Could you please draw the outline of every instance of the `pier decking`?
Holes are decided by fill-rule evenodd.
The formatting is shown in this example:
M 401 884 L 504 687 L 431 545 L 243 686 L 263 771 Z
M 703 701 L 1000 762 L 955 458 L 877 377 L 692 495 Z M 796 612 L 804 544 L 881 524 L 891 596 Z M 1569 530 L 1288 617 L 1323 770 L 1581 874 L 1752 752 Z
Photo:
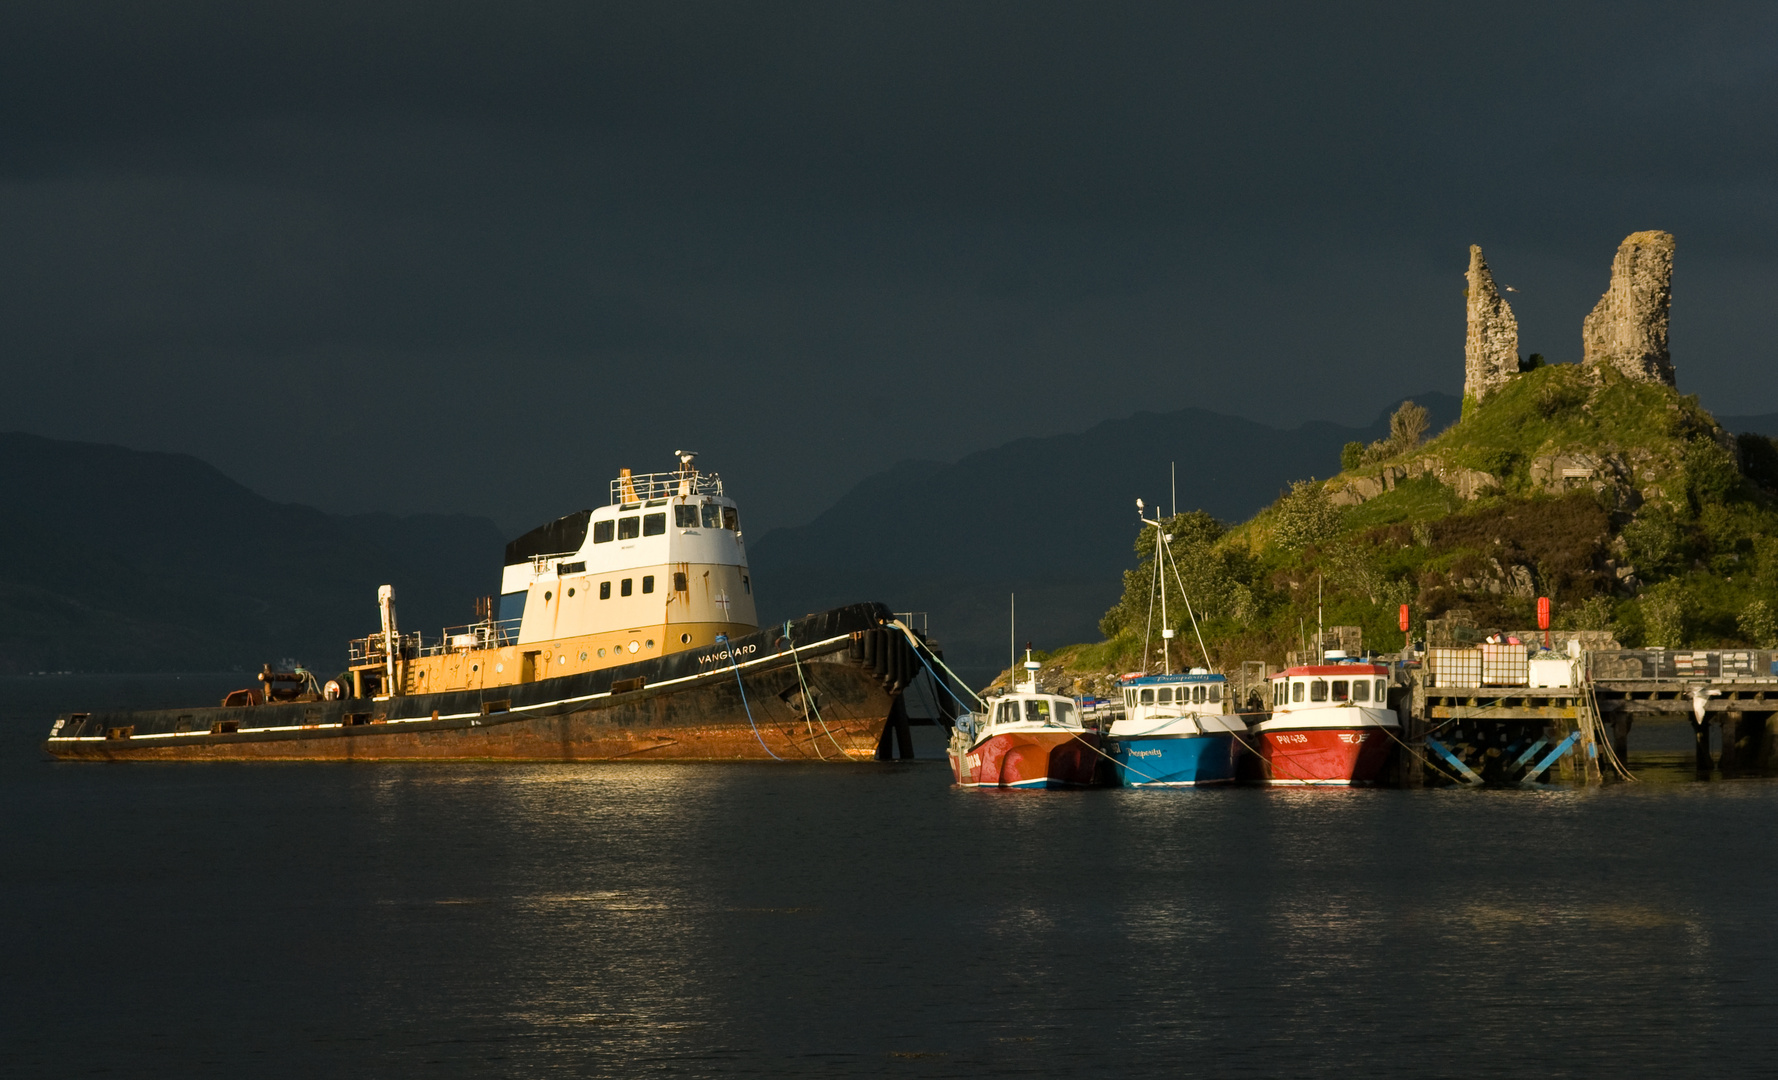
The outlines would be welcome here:
M 1717 768 L 1725 778 L 1778 772 L 1778 652 L 1759 650 L 1647 650 L 1588 651 L 1568 659 L 1569 686 L 1535 686 L 1511 673 L 1500 679 L 1525 685 L 1449 685 L 1453 682 L 1481 682 L 1478 663 L 1454 674 L 1458 650 L 1436 650 L 1422 658 L 1398 662 L 1398 708 L 1404 720 L 1401 782 L 1409 786 L 1445 780 L 1468 784 L 1529 782 L 1558 776 L 1587 784 L 1626 774 L 1636 718 L 1656 716 L 1684 717 L 1693 729 L 1698 776 L 1708 778 Z M 1710 727 L 1715 724 L 1720 732 L 1720 754 L 1712 755 Z

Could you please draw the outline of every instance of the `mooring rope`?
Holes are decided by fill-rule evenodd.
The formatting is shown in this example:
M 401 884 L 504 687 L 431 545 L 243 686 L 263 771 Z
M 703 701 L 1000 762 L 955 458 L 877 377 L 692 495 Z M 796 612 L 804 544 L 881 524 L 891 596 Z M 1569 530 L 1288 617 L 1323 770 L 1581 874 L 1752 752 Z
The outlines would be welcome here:
M 733 667 L 744 708 L 749 721 L 750 727 L 762 748 L 775 760 L 782 761 L 783 759 L 774 753 L 766 744 L 751 714 L 751 710 L 745 694 L 744 683 L 739 671 L 737 658 L 734 650 L 726 635 L 718 635 L 717 642 L 724 644 L 730 654 L 731 663 Z
M 821 725 L 825 733 L 841 755 L 845 756 L 847 752 L 832 735 L 830 730 L 821 716 L 819 708 L 800 667 L 800 662 L 793 639 L 787 633 L 785 639 L 790 648 L 805 703 Z M 814 741 L 811 727 L 811 740 L 817 748 L 818 756 L 825 760 L 819 749 L 818 741 Z M 804 718 L 807 722 L 807 713 Z

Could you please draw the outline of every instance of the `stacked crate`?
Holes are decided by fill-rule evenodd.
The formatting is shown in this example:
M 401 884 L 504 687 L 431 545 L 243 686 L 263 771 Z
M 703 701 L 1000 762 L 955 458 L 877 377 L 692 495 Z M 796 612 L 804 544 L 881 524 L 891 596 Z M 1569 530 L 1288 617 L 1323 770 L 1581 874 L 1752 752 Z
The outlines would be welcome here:
M 1427 649 L 1426 660 L 1427 668 L 1432 677 L 1431 685 L 1439 688 L 1460 687 L 1475 687 L 1481 685 L 1482 675 L 1482 655 L 1478 650 L 1469 648 L 1436 647 Z
M 1479 649 L 1481 664 L 1481 684 L 1487 686 L 1527 686 L 1529 681 L 1528 656 L 1524 646 L 1515 644 L 1483 644 Z

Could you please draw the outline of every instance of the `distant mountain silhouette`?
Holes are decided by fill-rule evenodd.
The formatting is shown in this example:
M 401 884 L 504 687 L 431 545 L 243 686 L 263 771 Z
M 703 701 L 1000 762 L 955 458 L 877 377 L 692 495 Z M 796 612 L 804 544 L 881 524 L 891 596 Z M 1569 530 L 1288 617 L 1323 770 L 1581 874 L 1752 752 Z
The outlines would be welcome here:
M 908 460 L 867 479 L 807 526 L 772 531 L 749 545 L 749 559 L 763 620 L 775 621 L 859 599 L 880 600 L 899 610 L 925 610 L 949 657 L 970 675 L 1003 669 L 1008 651 L 1008 593 L 1018 594 L 1018 645 L 1029 639 L 1042 648 L 1098 638 L 1097 621 L 1122 593 L 1121 571 L 1135 565 L 1136 497 L 1169 511 L 1168 462 L 1177 462 L 1180 510 L 1202 509 L 1223 520 L 1240 521 L 1272 502 L 1293 480 L 1337 475 L 1341 450 L 1348 440 L 1370 441 L 1386 436 L 1393 405 L 1364 429 L 1317 422 L 1286 430 L 1199 409 L 1140 414 L 1077 433 L 1024 439 L 947 464 Z M 1460 399 L 1431 391 L 1411 398 L 1429 410 L 1434 434 L 1458 419 Z
M 1778 438 L 1778 413 L 1734 416 L 1720 415 L 1715 418 L 1726 430 L 1734 434 L 1751 433 Z
M 436 634 L 441 626 L 472 621 L 474 595 L 497 591 L 503 536 L 490 520 L 466 516 L 332 516 L 310 507 L 269 501 L 190 456 L 0 432 L 0 673 L 45 670 L 113 671 L 255 669 L 263 662 L 292 656 L 329 675 L 344 666 L 347 638 L 377 629 L 376 586 L 394 584 L 401 627 Z

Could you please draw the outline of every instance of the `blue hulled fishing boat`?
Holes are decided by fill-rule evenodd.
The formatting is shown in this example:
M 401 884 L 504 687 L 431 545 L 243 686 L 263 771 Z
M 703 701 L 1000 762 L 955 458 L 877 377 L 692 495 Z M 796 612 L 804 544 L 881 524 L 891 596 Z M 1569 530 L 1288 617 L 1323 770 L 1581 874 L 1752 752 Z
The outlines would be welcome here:
M 1188 673 L 1130 676 L 1121 681 L 1125 714 L 1111 726 L 1109 751 L 1115 762 L 1120 780 L 1126 786 L 1198 786 L 1233 782 L 1246 726 L 1241 717 L 1232 712 L 1226 677 L 1197 667 Z

